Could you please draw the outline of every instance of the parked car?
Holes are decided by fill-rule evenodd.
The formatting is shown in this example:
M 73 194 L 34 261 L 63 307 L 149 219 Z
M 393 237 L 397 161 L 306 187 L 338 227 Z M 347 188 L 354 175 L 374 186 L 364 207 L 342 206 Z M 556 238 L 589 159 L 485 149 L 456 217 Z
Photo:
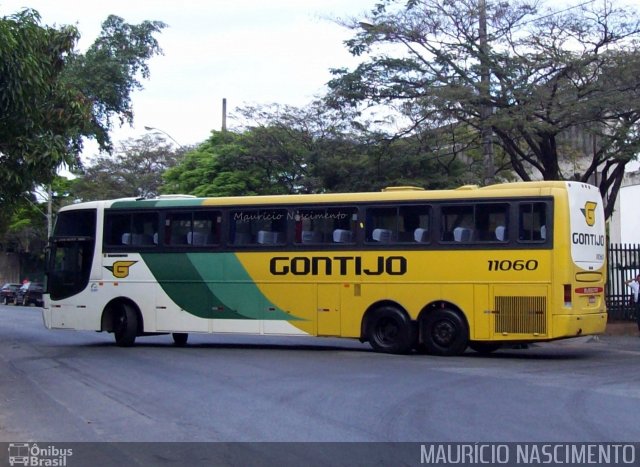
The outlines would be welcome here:
M 18 289 L 21 287 L 21 284 L 9 283 L 5 283 L 0 290 L 0 299 L 1 303 L 7 305 L 11 303 L 15 303 L 15 300 Z
M 29 282 L 22 285 L 17 291 L 15 303 L 20 305 L 27 306 L 34 304 L 37 306 L 43 306 L 43 284 L 34 282 Z

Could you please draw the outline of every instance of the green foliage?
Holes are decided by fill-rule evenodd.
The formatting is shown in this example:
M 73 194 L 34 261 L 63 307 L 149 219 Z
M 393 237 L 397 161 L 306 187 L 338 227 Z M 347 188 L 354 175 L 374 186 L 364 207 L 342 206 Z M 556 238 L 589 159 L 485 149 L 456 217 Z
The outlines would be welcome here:
M 348 119 L 317 102 L 303 109 L 278 106 L 249 107 L 238 110 L 248 123 L 240 132 L 213 132 L 211 137 L 165 173 L 164 193 L 182 193 L 200 196 L 221 196 L 267 194 L 310 193 L 329 191 L 375 191 L 389 185 L 410 184 L 432 189 L 459 184 L 464 178 L 463 166 L 454 153 L 434 155 L 434 141 L 428 141 L 415 137 L 388 141 L 360 126 L 350 127 Z
M 145 21 L 138 25 L 126 24 L 122 18 L 112 15 L 103 23 L 101 34 L 84 55 L 76 54 L 70 56 L 67 61 L 63 78 L 67 84 L 80 91 L 85 98 L 90 100 L 93 106 L 92 127 L 92 134 L 103 149 L 112 149 L 108 131 L 112 128 L 112 116 L 118 116 L 120 124 L 133 122 L 133 111 L 131 103 L 131 94 L 134 90 L 143 88 L 137 76 L 149 78 L 148 60 L 162 52 L 154 35 L 162 30 L 165 26 L 161 21 Z
M 147 135 L 134 141 L 130 139 L 122 143 L 112 156 L 104 154 L 97 156 L 82 172 L 77 174 L 78 178 L 69 182 L 67 187 L 58 187 L 66 190 L 73 199 L 84 201 L 125 197 L 152 197 L 158 195 L 162 181 L 162 174 L 168 169 L 174 166 L 182 151 L 176 152 L 162 137 Z
M 130 123 L 132 117 L 130 93 L 141 86 L 137 76 L 148 77 L 147 60 L 161 51 L 153 35 L 163 28 L 164 24 L 156 22 L 144 22 L 139 25 L 129 25 L 120 18 L 111 15 L 105 22 L 100 36 L 84 56 L 77 53 L 74 48 L 79 36 L 77 30 L 71 26 L 56 28 L 40 25 L 40 15 L 35 10 L 25 10 L 14 15 L 0 18 L 0 183 L 3 187 L 0 197 L 0 207 L 5 208 L 7 203 L 14 201 L 38 185 L 49 184 L 60 166 L 78 167 L 83 138 L 95 138 L 103 150 L 112 148 L 109 137 L 113 116 Z
M 31 253 L 37 256 L 41 256 L 43 251 L 47 235 L 46 218 L 46 204 L 40 204 L 33 196 L 28 198 L 22 198 L 19 202 L 15 204 L 15 210 L 9 215 L 7 220 L 8 224 L 4 238 L 4 245 L 7 250 L 25 253 Z
M 261 186 L 260 178 L 250 169 L 244 170 L 238 166 L 242 165 L 240 161 L 245 154 L 239 142 L 241 137 L 231 132 L 214 132 L 209 139 L 185 155 L 176 166 L 166 171 L 164 177 L 163 193 L 176 193 L 191 194 L 197 196 L 226 196 L 259 194 Z
M 77 152 L 81 146 L 81 134 L 86 132 L 91 115 L 90 104 L 60 80 L 66 57 L 71 53 L 79 34 L 74 27 L 64 27 L 58 30 L 40 26 L 38 13 L 31 10 L 25 10 L 15 15 L 0 19 L 0 183 L 3 188 L 0 198 L 0 206 L 29 190 L 33 185 L 48 182 L 60 164 L 74 164 Z

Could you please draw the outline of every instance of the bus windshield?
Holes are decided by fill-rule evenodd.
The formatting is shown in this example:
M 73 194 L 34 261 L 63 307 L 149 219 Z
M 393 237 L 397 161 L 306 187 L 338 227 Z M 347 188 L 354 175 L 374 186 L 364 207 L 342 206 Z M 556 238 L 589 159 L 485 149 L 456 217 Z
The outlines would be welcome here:
M 92 210 L 64 211 L 58 217 L 53 236 L 50 241 L 50 248 L 47 269 L 47 291 L 53 300 L 57 300 L 69 297 L 83 290 L 88 284 L 95 245 L 96 211 Z

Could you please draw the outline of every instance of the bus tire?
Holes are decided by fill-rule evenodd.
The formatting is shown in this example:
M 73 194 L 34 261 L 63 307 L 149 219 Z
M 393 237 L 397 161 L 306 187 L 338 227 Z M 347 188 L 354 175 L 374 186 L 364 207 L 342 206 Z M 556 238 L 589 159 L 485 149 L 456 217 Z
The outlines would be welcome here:
M 406 353 L 413 347 L 415 339 L 415 334 L 414 327 L 411 322 L 405 314 L 397 308 L 392 306 L 384 306 L 374 311 L 372 316 L 368 319 L 367 330 L 367 338 L 370 344 L 375 351 L 385 353 L 402 354 Z
M 122 304 L 116 312 L 114 319 L 114 325 L 113 327 L 116 344 L 121 347 L 129 347 L 134 345 L 137 334 L 138 322 L 138 317 L 134 309 L 130 306 L 126 304 Z
M 469 343 L 469 347 L 476 352 L 485 355 L 489 354 L 497 350 L 503 346 L 499 343 L 485 342 L 471 341 Z
M 422 340 L 429 354 L 443 356 L 451 356 L 460 355 L 465 351 L 469 341 L 469 334 L 468 327 L 465 320 L 459 313 L 447 308 L 437 309 L 429 313 L 424 320 L 422 328 Z
M 179 347 L 182 347 L 186 345 L 188 340 L 188 333 L 172 333 L 172 337 L 175 345 Z

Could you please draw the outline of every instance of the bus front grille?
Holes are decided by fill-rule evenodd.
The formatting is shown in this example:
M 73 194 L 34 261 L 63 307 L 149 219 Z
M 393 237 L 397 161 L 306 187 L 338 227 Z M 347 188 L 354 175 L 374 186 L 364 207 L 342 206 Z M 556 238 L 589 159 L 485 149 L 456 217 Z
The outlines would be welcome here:
M 546 335 L 546 297 L 542 296 L 496 296 L 494 305 L 495 327 L 495 333 L 502 333 L 537 334 L 542 335 Z

